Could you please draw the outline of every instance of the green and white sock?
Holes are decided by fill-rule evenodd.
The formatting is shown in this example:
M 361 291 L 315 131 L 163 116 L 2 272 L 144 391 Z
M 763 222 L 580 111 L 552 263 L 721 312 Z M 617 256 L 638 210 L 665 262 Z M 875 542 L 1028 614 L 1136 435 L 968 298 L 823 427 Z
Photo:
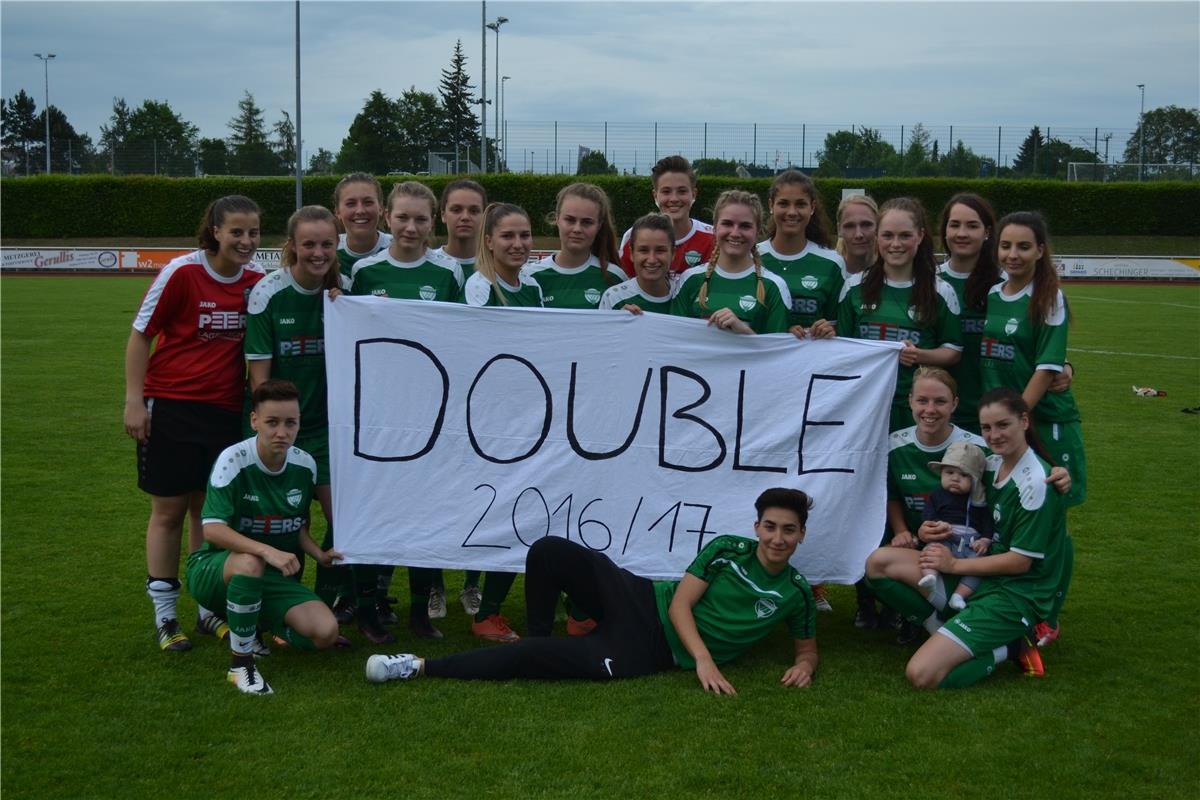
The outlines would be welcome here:
M 227 622 L 230 628 L 230 642 L 233 653 L 239 655 L 249 655 L 253 653 L 256 631 L 262 599 L 262 578 L 244 575 L 233 575 L 227 586 Z

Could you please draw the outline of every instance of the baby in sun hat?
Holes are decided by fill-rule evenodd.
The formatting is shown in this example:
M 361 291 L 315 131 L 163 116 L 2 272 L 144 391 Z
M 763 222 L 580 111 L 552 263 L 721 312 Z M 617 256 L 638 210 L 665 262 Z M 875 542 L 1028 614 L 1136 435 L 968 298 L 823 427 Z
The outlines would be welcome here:
M 929 468 L 941 472 L 941 488 L 930 496 L 924 507 L 923 516 L 924 520 L 950 523 L 951 537 L 944 542 L 955 558 L 973 558 L 987 553 L 992 541 L 993 521 L 986 502 L 985 487 L 982 480 L 986 462 L 982 449 L 968 442 L 962 441 L 951 444 L 940 461 L 927 462 Z M 961 579 L 949 599 L 949 607 L 959 610 L 965 608 L 967 600 L 979 584 L 980 578 L 976 576 L 966 576 Z M 918 584 L 927 591 L 934 589 L 938 572 L 925 568 Z

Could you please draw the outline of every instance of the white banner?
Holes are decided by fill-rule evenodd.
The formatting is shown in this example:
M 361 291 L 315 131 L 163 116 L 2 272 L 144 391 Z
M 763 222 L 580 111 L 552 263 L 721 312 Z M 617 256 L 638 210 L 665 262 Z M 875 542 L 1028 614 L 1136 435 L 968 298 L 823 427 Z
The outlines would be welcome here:
M 884 522 L 888 411 L 896 380 L 897 344 L 851 340 L 799 341 L 790 335 L 740 336 L 710 328 L 702 320 L 612 312 L 495 308 L 365 297 L 343 297 L 325 303 L 332 478 L 337 544 L 349 562 L 522 571 L 528 545 L 546 535 L 565 537 L 604 552 L 621 565 L 649 578 L 677 578 L 700 549 L 720 533 L 753 536 L 754 500 L 767 487 L 790 486 L 811 494 L 815 504 L 793 563 L 812 581 L 852 582 L 861 576 L 866 556 L 879 542 Z
M 1065 279 L 1144 280 L 1167 280 L 1200 281 L 1200 259 L 1126 256 L 1057 256 L 1053 259 L 1060 276 Z

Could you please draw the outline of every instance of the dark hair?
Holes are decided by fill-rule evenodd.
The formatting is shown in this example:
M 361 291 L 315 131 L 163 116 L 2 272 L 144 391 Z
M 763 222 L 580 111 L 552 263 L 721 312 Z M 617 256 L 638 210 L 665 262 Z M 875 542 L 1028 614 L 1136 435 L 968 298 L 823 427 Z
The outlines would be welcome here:
M 242 195 L 228 195 L 213 201 L 208 205 L 203 215 L 197 231 L 197 236 L 200 247 L 206 251 L 216 253 L 219 249 L 219 243 L 214 236 L 213 229 L 221 226 L 228 215 L 238 213 L 251 213 L 257 215 L 261 218 L 261 211 L 258 205 L 251 199 Z
M 269 401 L 287 401 L 294 400 L 298 402 L 300 397 L 299 391 L 295 384 L 290 381 L 279 379 L 269 379 L 258 385 L 252 395 L 252 406 L 256 411 L 262 403 Z
M 770 508 L 779 508 L 794 512 L 798 517 L 802 527 L 806 524 L 809 512 L 813 505 L 812 499 L 804 492 L 796 489 L 778 487 L 765 490 L 755 501 L 755 507 L 757 514 L 757 518 L 760 522 L 766 510 Z
M 654 230 L 662 232 L 667 235 L 670 248 L 673 252 L 675 248 L 675 236 L 672 224 L 668 216 L 661 213 L 651 213 L 638 218 L 630 229 L 630 244 L 631 252 L 635 245 L 638 233 L 644 230 Z
M 683 173 L 687 176 L 692 187 L 696 188 L 696 177 L 693 169 L 689 161 L 681 155 L 671 155 L 661 159 L 651 168 L 652 186 L 656 188 L 660 177 L 667 173 Z
M 978 402 L 978 407 L 980 411 L 988 405 L 998 404 L 1003 406 L 1010 412 L 1019 416 L 1026 415 L 1029 419 L 1029 424 L 1025 432 L 1025 439 L 1028 446 L 1033 449 L 1035 453 L 1048 463 L 1054 465 L 1055 463 L 1041 441 L 1033 422 L 1029 407 L 1020 392 L 1011 387 L 1003 386 L 989 390 L 981 395 Z
M 1000 279 L 1000 273 L 996 259 L 996 247 L 989 247 L 986 239 L 978 255 L 976 264 L 966 282 L 964 293 L 965 308 L 980 311 L 986 311 L 987 297 L 991 289 Z M 951 210 L 956 205 L 965 205 L 978 215 L 989 237 L 994 237 L 997 232 L 995 225 L 995 213 L 988 201 L 979 195 L 968 192 L 955 194 L 947 203 L 942 210 L 940 227 L 941 241 L 948 254 L 947 232 Z
M 1033 232 L 1038 245 L 1043 248 L 1043 253 L 1035 268 L 1032 284 L 1032 294 L 1028 308 L 1030 319 L 1036 324 L 1044 324 L 1054 309 L 1059 290 L 1059 277 L 1051 256 L 1047 223 L 1041 214 L 1031 211 L 1020 211 L 1005 215 L 996 226 L 996 244 L 993 250 L 993 258 L 998 251 L 1000 235 L 1006 227 L 1013 225 L 1027 227 Z
M 286 240 L 281 253 L 281 264 L 285 267 L 291 267 L 297 260 L 295 237 L 297 228 L 303 223 L 324 221 L 334 226 L 336 243 L 336 219 L 332 212 L 322 206 L 316 205 L 308 205 L 297 210 L 290 217 L 287 224 Z M 340 287 L 340 277 L 339 260 L 335 257 L 324 277 L 322 288 L 328 290 Z
M 922 233 L 922 239 L 914 256 L 913 265 L 913 285 L 911 293 L 911 304 L 916 310 L 916 322 L 925 325 L 933 325 L 937 317 L 937 268 L 925 210 L 918 199 L 910 197 L 899 197 L 887 201 L 880 207 L 878 218 L 880 225 L 887 212 L 895 210 L 909 214 L 918 230 Z M 880 301 L 885 278 L 883 258 L 877 254 L 875 261 L 865 272 L 862 279 L 862 300 L 865 305 L 877 305 Z
M 449 195 L 455 191 L 462 190 L 468 190 L 477 193 L 480 197 L 482 206 L 486 207 L 488 203 L 486 191 L 482 185 L 477 181 L 465 178 L 459 178 L 451 181 L 445 185 L 440 196 L 440 207 L 444 210 L 448 201 Z
M 786 185 L 800 186 L 808 198 L 813 209 L 805 231 L 806 239 L 828 249 L 832 240 L 830 225 L 820 194 L 811 178 L 800 170 L 788 169 L 775 177 L 769 190 L 769 205 L 773 203 L 779 190 Z M 777 231 L 773 212 L 767 219 L 767 236 L 772 239 Z

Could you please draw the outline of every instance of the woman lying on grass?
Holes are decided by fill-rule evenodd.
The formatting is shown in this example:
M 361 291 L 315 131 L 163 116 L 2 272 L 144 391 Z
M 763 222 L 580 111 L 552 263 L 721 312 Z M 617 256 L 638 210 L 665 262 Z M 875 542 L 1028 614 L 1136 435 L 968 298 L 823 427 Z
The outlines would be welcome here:
M 529 630 L 526 638 L 503 647 L 479 649 L 429 661 L 412 654 L 372 655 L 366 663 L 367 680 L 378 683 L 421 676 L 497 680 L 523 678 L 606 680 L 650 675 L 676 666 L 694 670 L 704 690 L 720 694 L 737 693 L 717 666 L 733 660 L 769 634 L 778 622 L 785 622 L 794 639 L 794 661 L 780 680 L 785 687 L 809 686 L 818 662 L 813 595 L 806 580 L 788 562 L 803 537 L 811 499 L 800 490 L 777 488 L 764 492 L 756 501 L 755 542 L 738 536 L 719 536 L 700 552 L 679 582 L 648 580 L 619 567 L 603 554 L 554 536 L 538 540 L 527 553 L 525 587 Z M 550 638 L 559 592 L 599 623 L 589 636 Z

